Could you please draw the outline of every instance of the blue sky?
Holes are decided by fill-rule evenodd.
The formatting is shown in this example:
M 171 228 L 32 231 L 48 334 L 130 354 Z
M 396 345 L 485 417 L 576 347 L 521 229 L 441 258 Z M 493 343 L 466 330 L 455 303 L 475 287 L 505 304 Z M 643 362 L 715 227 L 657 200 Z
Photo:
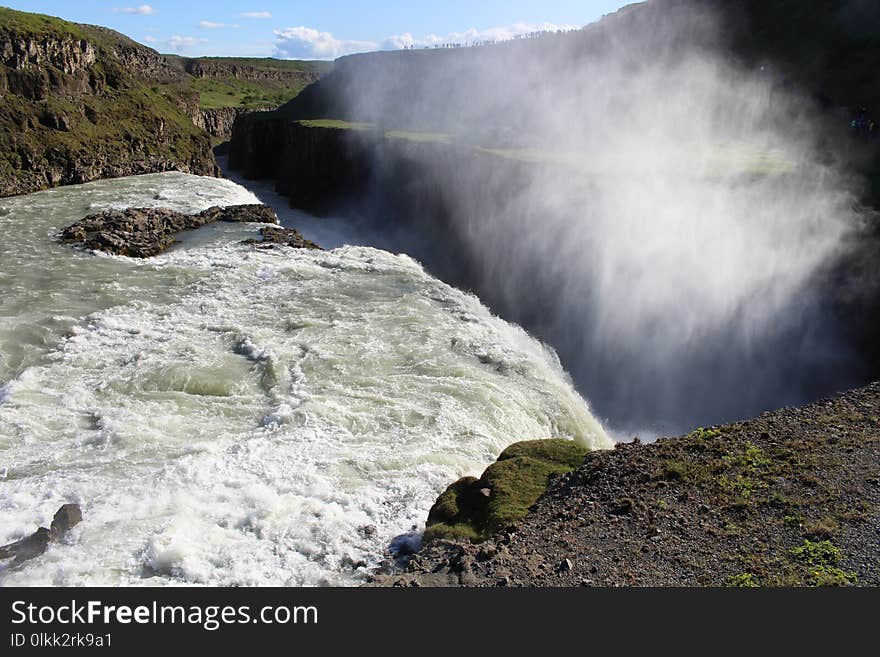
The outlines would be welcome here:
M 331 59 L 351 52 L 408 46 L 429 46 L 438 43 L 510 38 L 516 34 L 535 30 L 580 27 L 629 3 L 621 0 L 549 0 L 542 2 L 519 0 L 451 0 L 439 3 L 408 0 L 332 0 L 310 1 L 257 0 L 232 3 L 177 0 L 151 0 L 148 4 L 139 2 L 84 0 L 39 0 L 13 1 L 5 0 L 4 4 L 16 9 L 59 16 L 68 20 L 111 27 L 162 52 L 173 52 L 191 56 L 212 55 Z

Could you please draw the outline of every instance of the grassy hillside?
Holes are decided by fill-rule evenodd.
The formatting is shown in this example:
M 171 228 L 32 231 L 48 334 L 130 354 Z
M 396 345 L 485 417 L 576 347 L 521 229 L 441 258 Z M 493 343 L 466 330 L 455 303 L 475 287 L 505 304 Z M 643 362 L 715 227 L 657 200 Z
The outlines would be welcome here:
M 301 90 L 332 69 L 333 62 L 292 60 L 281 60 L 270 58 L 231 58 L 219 57 L 185 58 L 174 55 L 164 55 L 170 65 L 187 74 L 186 88 L 198 93 L 200 97 L 199 106 L 204 109 L 213 109 L 230 107 L 246 109 L 261 109 L 278 107 L 296 97 Z
M 199 106 L 204 109 L 213 109 L 229 107 L 256 109 L 279 106 L 295 97 L 309 82 L 300 80 L 294 81 L 282 81 L 268 80 L 259 82 L 230 78 L 218 79 L 202 78 L 192 80 L 189 88 L 200 94 Z
M 60 19 L 1 8 L 0 17 L 0 195 L 19 194 L 59 185 L 78 183 L 100 178 L 174 169 L 203 174 L 216 174 L 209 136 L 191 122 L 198 100 L 196 95 L 186 88 L 185 79 L 154 51 L 108 29 L 71 23 Z

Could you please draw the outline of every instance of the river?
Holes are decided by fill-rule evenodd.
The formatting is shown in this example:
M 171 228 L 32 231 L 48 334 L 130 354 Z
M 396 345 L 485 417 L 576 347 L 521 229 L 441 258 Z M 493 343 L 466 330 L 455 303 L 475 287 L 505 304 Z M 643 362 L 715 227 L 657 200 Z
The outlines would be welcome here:
M 476 299 L 432 277 L 413 259 L 371 247 L 345 245 L 344 236 L 322 232 L 318 220 L 302 215 L 305 236 L 338 248 L 326 251 L 254 248 L 240 242 L 258 231 L 259 225 L 215 224 L 186 235 L 170 252 L 146 261 L 88 253 L 60 244 L 57 231 L 87 214 L 109 208 L 164 207 L 187 211 L 260 200 L 253 193 L 229 180 L 166 173 L 103 181 L 0 200 L 0 544 L 20 539 L 48 522 L 61 503 L 81 504 L 85 520 L 45 554 L 18 567 L 0 566 L 1 585 L 355 585 L 388 555 L 390 545 L 416 541 L 435 496 L 460 475 L 479 473 L 507 444 L 524 439 L 567 437 L 597 449 L 612 444 L 549 347 L 492 314 Z

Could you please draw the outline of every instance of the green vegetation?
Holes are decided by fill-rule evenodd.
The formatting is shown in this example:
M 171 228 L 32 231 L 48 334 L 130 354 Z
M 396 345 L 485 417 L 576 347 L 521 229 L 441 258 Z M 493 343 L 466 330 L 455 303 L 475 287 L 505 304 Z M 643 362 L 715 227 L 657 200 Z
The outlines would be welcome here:
M 803 521 L 800 516 L 788 514 L 788 515 L 783 516 L 783 523 L 790 527 L 798 528 L 802 525 Z
M 19 194 L 61 184 L 83 182 L 101 177 L 174 168 L 205 174 L 215 171 L 209 137 L 196 127 L 183 108 L 194 105 L 196 99 L 175 83 L 157 84 L 139 77 L 136 62 L 142 62 L 145 71 L 161 62 L 155 53 L 114 32 L 37 15 L 0 8 L 0 33 L 7 33 L 12 38 L 46 39 L 47 47 L 68 50 L 73 58 L 85 40 L 95 48 L 97 59 L 87 67 L 87 75 L 67 73 L 50 65 L 14 69 L 0 64 L 0 81 L 6 82 L 12 92 L 3 94 L 0 110 L 0 195 Z
M 310 82 L 304 79 L 288 80 L 263 80 L 257 81 L 228 78 L 215 79 L 211 78 L 195 78 L 189 87 L 200 94 L 200 108 L 209 109 L 232 107 L 247 109 L 273 109 L 292 99 Z
M 198 92 L 200 96 L 200 108 L 211 109 L 232 107 L 247 109 L 274 109 L 291 100 L 304 88 L 320 76 L 332 70 L 333 62 L 293 60 L 281 60 L 270 58 L 213 57 L 187 58 L 174 55 L 164 55 L 166 62 L 180 71 L 192 74 L 184 85 L 187 90 Z
M 762 449 L 747 439 L 743 444 L 743 450 L 739 452 L 728 454 L 722 459 L 731 466 L 736 466 L 750 470 L 765 466 L 770 465 L 771 461 L 767 458 Z
M 385 133 L 385 137 L 391 139 L 398 139 L 415 142 L 442 143 L 451 143 L 451 135 L 444 133 L 418 132 L 402 131 L 389 131 Z
M 828 540 L 824 540 L 816 542 L 806 539 L 801 545 L 794 548 L 790 551 L 791 556 L 799 563 L 806 568 L 811 578 L 811 584 L 815 586 L 842 586 L 853 584 L 856 580 L 855 574 L 846 572 L 837 566 L 842 556 L 840 549 Z
M 57 36 L 72 35 L 78 38 L 85 38 L 86 34 L 78 24 L 72 23 L 56 17 L 13 10 L 5 7 L 0 7 L 0 29 L 16 33 L 25 33 L 37 36 Z
M 352 122 L 344 120 L 323 118 L 325 119 L 307 119 L 295 121 L 300 125 L 311 128 L 364 131 L 375 129 L 375 124 L 362 122 Z M 385 138 L 420 143 L 440 143 L 447 144 L 452 142 L 452 135 L 445 133 L 419 132 L 392 130 L 384 133 Z
M 730 477 L 723 475 L 719 478 L 718 482 L 721 489 L 738 497 L 743 498 L 749 498 L 755 490 L 762 488 L 766 488 L 766 484 L 754 480 L 747 476 L 740 474 Z
M 721 434 L 720 430 L 714 429 L 708 429 L 700 427 L 689 434 L 689 436 L 699 441 L 704 441 L 719 437 Z
M 487 468 L 480 479 L 465 477 L 450 485 L 430 510 L 425 533 L 425 542 L 440 539 L 464 539 L 477 542 L 487 539 L 491 534 L 510 525 L 525 515 L 529 509 L 545 491 L 554 477 L 572 470 L 581 464 L 589 450 L 571 441 L 558 439 L 517 442 L 504 450 L 495 463 Z
M 315 120 L 301 120 L 296 122 L 300 125 L 311 128 L 335 129 L 344 130 L 354 130 L 361 131 L 368 130 L 373 128 L 373 124 L 367 123 L 360 123 L 334 119 L 317 119 Z
M 730 576 L 724 581 L 724 586 L 729 587 L 752 588 L 760 587 L 757 579 L 752 573 L 742 573 Z
M 189 61 L 207 67 L 213 65 L 225 67 L 234 66 L 242 68 L 248 68 L 263 71 L 276 71 L 299 72 L 325 74 L 331 71 L 333 67 L 333 62 L 318 60 L 286 60 L 267 57 L 263 58 L 249 57 L 202 57 L 191 59 L 175 55 L 163 55 L 167 60 L 181 68 L 185 67 Z
M 663 464 L 662 478 L 669 480 L 685 480 L 688 476 L 689 468 L 688 464 L 681 461 L 668 460 Z
M 763 150 L 743 142 L 716 142 L 688 149 L 687 154 L 691 161 L 699 162 L 705 170 L 706 175 L 710 176 L 742 173 L 760 175 L 772 175 L 785 173 L 790 171 L 794 168 L 794 164 L 788 160 L 783 152 L 778 150 Z
M 659 162 L 641 161 L 613 153 L 588 153 L 547 148 L 477 148 L 478 152 L 497 157 L 521 162 L 558 165 L 591 177 L 647 175 L 659 166 L 664 172 L 672 172 L 678 175 L 712 179 L 720 176 L 753 175 L 778 175 L 792 170 L 794 164 L 778 151 L 766 151 L 746 143 L 710 143 L 687 146 L 683 144 L 679 153 L 669 152 Z

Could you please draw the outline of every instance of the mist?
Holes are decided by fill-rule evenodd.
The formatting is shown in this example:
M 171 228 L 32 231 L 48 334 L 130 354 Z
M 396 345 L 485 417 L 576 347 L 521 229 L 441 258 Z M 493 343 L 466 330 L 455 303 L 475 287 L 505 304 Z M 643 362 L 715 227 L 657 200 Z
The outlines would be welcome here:
M 493 46 L 436 52 L 413 51 L 342 59 L 332 84 L 341 85 L 339 116 L 376 123 L 382 130 L 436 133 L 446 149 L 415 144 L 378 152 L 375 171 L 393 171 L 402 151 L 428 178 L 405 192 L 442 198 L 444 240 L 426 232 L 419 216 L 410 216 L 411 242 L 400 246 L 455 279 L 444 250 L 455 251 L 459 282 L 476 291 L 495 311 L 553 345 L 580 390 L 613 430 L 650 436 L 749 416 L 760 411 L 798 403 L 857 383 L 863 374 L 832 312 L 831 276 L 862 225 L 856 189 L 842 156 L 821 139 L 824 117 L 770 65 L 746 69 L 728 55 L 726 25 L 705 3 L 657 2 L 625 10 L 580 32 Z M 373 197 L 375 213 L 419 213 L 418 201 L 403 206 L 377 186 Z

